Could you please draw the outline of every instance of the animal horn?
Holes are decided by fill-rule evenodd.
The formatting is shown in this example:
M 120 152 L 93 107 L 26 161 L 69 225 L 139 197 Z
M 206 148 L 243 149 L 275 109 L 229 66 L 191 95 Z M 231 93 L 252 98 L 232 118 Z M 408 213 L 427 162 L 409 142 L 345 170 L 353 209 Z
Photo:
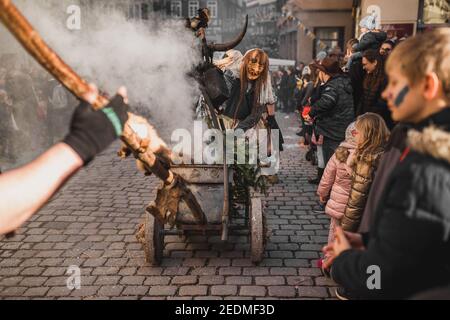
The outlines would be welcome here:
M 208 48 L 213 51 L 227 51 L 234 48 L 240 44 L 246 34 L 247 29 L 248 25 L 248 15 L 246 15 L 246 18 L 244 27 L 242 31 L 236 39 L 232 41 L 226 43 L 220 44 L 213 44 L 215 43 L 208 44 Z

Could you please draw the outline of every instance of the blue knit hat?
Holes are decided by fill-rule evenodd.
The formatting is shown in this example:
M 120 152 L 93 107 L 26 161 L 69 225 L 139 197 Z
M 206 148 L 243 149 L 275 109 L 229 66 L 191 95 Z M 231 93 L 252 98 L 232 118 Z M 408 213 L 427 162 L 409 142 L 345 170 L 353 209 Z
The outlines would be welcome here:
M 365 28 L 371 31 L 376 30 L 374 29 L 379 29 L 379 26 L 377 22 L 377 16 L 376 14 L 372 14 L 365 17 L 360 21 L 359 25 L 361 28 Z

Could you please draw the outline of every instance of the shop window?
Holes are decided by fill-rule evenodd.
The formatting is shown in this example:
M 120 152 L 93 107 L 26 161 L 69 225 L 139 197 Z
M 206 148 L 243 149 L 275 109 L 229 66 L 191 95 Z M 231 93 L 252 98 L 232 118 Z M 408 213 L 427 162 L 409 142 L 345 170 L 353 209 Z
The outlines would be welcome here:
M 448 0 L 423 0 L 423 24 L 437 24 L 450 23 L 450 4 Z
M 316 36 L 315 43 L 313 46 L 313 57 L 315 57 L 319 51 L 323 51 L 327 49 L 338 47 L 342 50 L 344 46 L 344 27 L 319 27 L 314 29 L 314 33 Z M 327 46 L 327 48 L 321 47 L 321 43 Z

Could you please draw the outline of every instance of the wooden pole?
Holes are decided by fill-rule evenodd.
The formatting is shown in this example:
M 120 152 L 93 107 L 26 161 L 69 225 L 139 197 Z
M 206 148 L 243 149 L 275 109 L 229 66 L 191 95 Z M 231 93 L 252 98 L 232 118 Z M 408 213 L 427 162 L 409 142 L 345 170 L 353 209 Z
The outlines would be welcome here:
M 9 30 L 28 52 L 43 67 L 67 88 L 71 92 L 80 99 L 84 99 L 84 97 L 90 90 L 88 83 L 83 79 L 54 52 L 45 42 L 27 20 L 10 0 L 0 0 L 0 20 Z M 163 181 L 167 185 L 176 185 L 183 190 L 183 198 L 199 222 L 206 223 L 206 218 L 198 202 L 181 177 L 176 177 L 171 170 L 165 168 L 162 164 L 157 155 L 147 148 L 146 150 L 141 150 L 141 143 L 142 139 L 132 128 L 132 124 L 138 117 L 129 112 L 129 119 L 125 126 L 121 139 L 132 152 L 135 157 L 144 163 L 145 167 Z M 102 96 L 98 95 L 96 101 L 91 104 L 96 110 L 101 109 L 109 103 L 108 99 Z M 162 145 L 160 151 L 167 155 L 172 155 L 171 151 Z
M 90 91 L 88 83 L 81 78 L 49 47 L 27 20 L 10 0 L 0 0 L 0 19 L 3 23 L 28 52 L 32 56 L 51 74 L 57 79 L 70 91 L 76 96 L 81 98 Z M 99 95 L 96 101 L 92 104 L 95 109 L 99 109 L 105 106 L 109 102 L 106 98 Z
M 46 43 L 17 8 L 10 0 L 0 0 L 0 20 L 35 60 L 67 88 L 71 92 L 77 97 L 81 99 L 91 90 L 87 82 L 83 79 L 54 52 Z M 148 149 L 144 152 L 139 152 L 139 146 L 135 146 L 133 142 L 140 141 L 140 137 L 129 127 L 129 122 L 133 121 L 134 115 L 129 112 L 129 121 L 126 125 L 131 130 L 124 130 L 124 134 L 121 138 L 124 143 L 131 149 L 135 157 L 142 161 L 151 172 L 168 184 L 172 183 L 174 178 L 172 173 L 160 165 L 156 155 Z M 90 105 L 97 110 L 102 108 L 109 103 L 108 99 L 98 94 L 96 101 Z M 165 154 L 171 154 L 170 150 L 164 150 Z

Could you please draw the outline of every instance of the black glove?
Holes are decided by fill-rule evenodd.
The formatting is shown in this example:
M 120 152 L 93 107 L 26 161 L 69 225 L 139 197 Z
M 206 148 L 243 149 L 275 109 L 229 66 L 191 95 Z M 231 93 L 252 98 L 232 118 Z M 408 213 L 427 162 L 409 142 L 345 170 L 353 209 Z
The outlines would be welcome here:
M 278 126 L 274 115 L 268 115 L 267 120 L 268 123 L 270 128 L 272 129 L 276 129 Z
M 116 95 L 105 108 L 95 111 L 87 102 L 82 102 L 76 109 L 72 117 L 69 134 L 64 138 L 63 142 L 69 145 L 81 158 L 86 166 L 96 155 L 105 149 L 115 140 L 121 135 L 125 123 L 128 119 L 127 108 L 129 107 L 125 104 L 122 96 Z

